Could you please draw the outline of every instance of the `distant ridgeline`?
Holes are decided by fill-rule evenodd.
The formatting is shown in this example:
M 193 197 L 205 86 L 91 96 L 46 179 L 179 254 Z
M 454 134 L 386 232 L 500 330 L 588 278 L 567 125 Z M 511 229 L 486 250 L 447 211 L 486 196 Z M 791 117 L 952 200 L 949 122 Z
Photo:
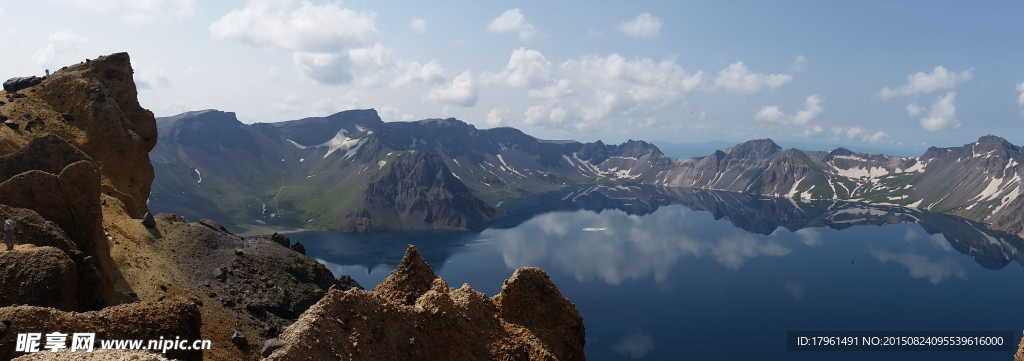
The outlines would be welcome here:
M 500 218 L 504 213 L 495 206 L 505 200 L 554 191 L 570 185 L 600 184 L 611 185 L 639 184 L 709 189 L 788 198 L 838 200 L 911 207 L 961 216 L 1013 234 L 1021 234 L 1024 202 L 1021 197 L 1022 150 L 999 137 L 990 135 L 958 148 L 929 148 L 921 157 L 900 157 L 855 152 L 842 148 L 827 152 L 783 149 L 769 139 L 753 140 L 699 158 L 671 159 L 650 143 L 632 140 L 620 145 L 539 140 L 513 128 L 478 129 L 454 118 L 384 123 L 373 109 L 346 111 L 329 116 L 266 124 L 242 124 L 233 113 L 213 110 L 191 112 L 157 120 L 159 140 L 150 155 L 156 174 L 149 202 L 151 211 L 180 213 L 190 219 L 211 218 L 237 225 L 258 223 L 312 229 L 355 231 L 411 229 L 465 229 Z

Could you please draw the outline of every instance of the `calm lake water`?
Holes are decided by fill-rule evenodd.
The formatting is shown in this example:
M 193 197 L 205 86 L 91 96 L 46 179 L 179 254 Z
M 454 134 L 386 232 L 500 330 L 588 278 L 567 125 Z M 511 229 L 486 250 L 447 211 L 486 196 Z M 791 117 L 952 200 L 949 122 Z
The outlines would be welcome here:
M 308 255 L 327 265 L 335 275 L 349 274 L 369 290 L 386 278 L 400 260 L 407 244 L 414 244 L 439 276 L 454 288 L 466 283 L 492 297 L 499 292 L 502 283 L 519 267 L 542 267 L 584 317 L 588 360 L 650 359 L 655 360 L 908 360 L 1012 360 L 1014 352 L 786 352 L 786 331 L 904 330 L 909 331 L 1014 330 L 1015 339 L 1006 341 L 1017 345 L 1024 323 L 1024 245 L 1019 238 L 986 229 L 983 225 L 947 216 L 903 208 L 832 202 L 802 202 L 722 192 L 646 187 L 580 187 L 500 204 L 509 216 L 473 232 L 396 232 L 365 234 L 307 232 L 291 235 L 291 240 L 304 243 Z

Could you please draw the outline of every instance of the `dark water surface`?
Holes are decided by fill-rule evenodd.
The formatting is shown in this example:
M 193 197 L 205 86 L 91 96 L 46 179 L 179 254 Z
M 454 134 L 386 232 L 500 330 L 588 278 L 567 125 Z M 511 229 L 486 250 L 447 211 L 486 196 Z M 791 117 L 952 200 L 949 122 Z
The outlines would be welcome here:
M 833 202 L 797 202 L 721 192 L 645 187 L 582 187 L 502 204 L 509 215 L 485 228 L 471 232 L 395 232 L 368 234 L 308 232 L 291 235 L 292 240 L 304 243 L 308 255 L 326 264 L 337 275 L 348 274 L 369 289 L 387 277 L 401 258 L 407 244 L 414 244 L 439 276 L 454 288 L 466 283 L 492 297 L 517 267 L 542 267 L 584 317 L 588 360 L 650 359 L 655 360 L 1012 360 L 1014 352 L 786 352 L 786 330 L 1014 331 L 1015 339 L 1005 341 L 1017 345 L 1024 323 L 1024 243 L 1014 236 L 987 230 L 984 225 L 914 209 Z

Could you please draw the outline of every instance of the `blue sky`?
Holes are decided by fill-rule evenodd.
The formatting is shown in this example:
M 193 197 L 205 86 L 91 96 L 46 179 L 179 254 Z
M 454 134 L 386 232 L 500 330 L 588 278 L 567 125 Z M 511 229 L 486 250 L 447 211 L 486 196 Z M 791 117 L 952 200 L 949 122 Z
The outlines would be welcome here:
M 243 122 L 271 122 L 326 115 L 346 109 L 375 107 L 386 121 L 455 117 L 484 128 L 512 125 L 540 138 L 616 142 L 632 139 L 674 142 L 741 141 L 768 136 L 780 142 L 827 143 L 919 154 L 928 146 L 959 146 L 991 133 L 1024 145 L 1024 68 L 1019 34 L 1024 4 L 986 1 L 982 6 L 965 2 L 674 1 L 500 2 L 380 2 L 281 0 L 225 1 L 155 0 L 49 0 L 0 2 L 0 78 L 34 74 L 105 54 L 127 50 L 132 57 L 142 104 L 159 116 L 210 108 L 236 112 Z

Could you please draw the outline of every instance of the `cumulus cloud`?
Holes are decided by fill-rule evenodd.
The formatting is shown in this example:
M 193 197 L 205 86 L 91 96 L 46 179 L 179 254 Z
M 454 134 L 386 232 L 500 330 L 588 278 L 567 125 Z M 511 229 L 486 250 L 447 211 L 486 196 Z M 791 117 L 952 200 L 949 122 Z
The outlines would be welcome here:
M 496 18 L 491 21 L 487 26 L 488 32 L 501 33 L 505 33 L 516 32 L 521 41 L 529 41 L 535 35 L 537 30 L 533 24 L 527 22 L 521 11 L 517 8 L 506 11 Z
M 943 89 L 952 89 L 958 85 L 971 79 L 972 77 L 973 68 L 965 70 L 959 73 L 954 72 L 950 72 L 942 66 L 938 66 L 930 73 L 918 72 L 907 77 L 907 83 L 900 87 L 893 89 L 887 86 L 874 95 L 883 100 L 887 100 L 895 97 L 911 95 L 921 93 L 927 93 Z
M 420 34 L 426 33 L 427 22 L 425 20 L 418 18 L 413 18 L 409 24 L 409 28 Z
M 350 58 L 345 54 L 321 53 L 309 53 L 296 51 L 293 55 L 293 61 L 296 67 L 303 76 L 318 82 L 331 85 L 337 85 L 349 83 L 353 78 Z
M 212 24 L 209 29 L 212 37 L 218 40 L 229 40 L 253 46 L 274 48 L 294 51 L 293 60 L 301 75 L 317 82 L 333 85 L 345 84 L 357 78 L 365 85 L 382 83 L 381 79 L 375 78 L 382 69 L 390 68 L 371 63 L 390 56 L 390 50 L 379 44 L 364 48 L 378 32 L 375 26 L 375 14 L 342 8 L 335 3 L 316 5 L 307 0 L 249 0 L 243 9 L 231 11 Z M 353 70 L 353 64 L 365 66 Z
M 662 108 L 677 103 L 703 83 L 704 72 L 688 73 L 670 58 L 657 62 L 649 58 L 627 59 L 618 54 L 612 54 L 606 57 L 595 55 L 586 55 L 564 62 L 557 67 L 556 79 L 546 86 L 529 90 L 528 95 L 541 101 L 526 111 L 526 123 L 541 125 L 553 128 L 571 128 L 577 130 L 608 129 L 614 121 L 651 123 L 652 115 Z
M 870 143 L 877 143 L 882 141 L 888 138 L 888 135 L 882 131 L 880 131 L 870 135 L 865 135 L 862 137 L 862 141 Z
M 475 105 L 478 99 L 478 88 L 476 83 L 470 70 L 466 70 L 458 76 L 450 83 L 445 84 L 432 88 L 429 94 L 429 99 L 442 103 L 467 107 L 471 107 Z
M 82 50 L 82 45 L 89 40 L 69 29 L 65 29 L 50 34 L 47 46 L 35 53 L 32 58 L 37 65 L 53 65 L 64 55 L 71 52 Z
M 428 83 L 432 84 L 442 82 L 445 78 L 444 71 L 440 64 L 433 60 L 425 64 L 414 62 L 403 64 L 398 66 L 400 73 L 390 84 L 392 88 L 400 87 L 411 83 L 418 82 Z
M 489 126 L 494 127 L 498 126 L 502 124 L 504 120 L 504 118 L 507 114 L 509 110 L 507 107 L 496 107 L 491 110 L 487 115 L 485 119 L 485 123 Z
M 659 18 L 655 17 L 648 13 L 644 13 L 631 20 L 619 24 L 616 29 L 627 36 L 636 38 L 653 39 L 657 38 L 660 34 L 662 23 Z
M 481 80 L 486 83 L 501 83 L 516 87 L 535 86 L 550 80 L 552 63 L 545 58 L 540 52 L 532 49 L 521 48 L 513 50 L 506 68 L 500 74 L 493 74 L 489 72 L 484 72 L 481 76 Z
M 433 60 L 425 64 L 395 60 L 391 57 L 393 50 L 378 42 L 372 46 L 363 48 L 356 48 L 340 53 L 319 53 L 295 52 L 293 56 L 296 67 L 302 76 L 323 84 L 338 85 L 352 83 L 357 86 L 365 88 L 378 87 L 388 84 L 392 89 L 419 82 L 434 84 L 445 81 L 444 71 L 440 64 Z
M 806 70 L 808 65 L 807 59 L 803 55 L 799 55 L 789 64 L 788 71 L 791 72 L 802 72 Z
M 133 25 L 139 25 L 154 22 L 158 17 L 172 16 L 180 18 L 193 15 L 195 10 L 195 0 L 60 0 L 61 3 L 69 4 L 77 7 L 100 12 L 121 12 L 121 21 Z
M 776 89 L 780 87 L 784 84 L 793 80 L 792 76 L 785 74 L 773 74 L 753 73 L 745 66 L 743 62 L 739 61 L 729 65 L 726 69 L 721 70 L 713 79 L 712 88 L 728 90 L 741 95 L 754 94 L 760 92 L 763 88 Z
M 241 43 L 259 47 L 270 47 L 304 52 L 321 53 L 332 53 L 363 45 L 369 42 L 378 32 L 375 26 L 375 14 L 363 12 L 359 13 L 332 3 L 321 5 L 313 5 L 309 0 L 284 0 L 280 1 L 250 0 L 242 10 L 233 10 L 212 24 L 209 29 L 212 36 L 219 40 L 233 40 Z
M 862 128 L 858 126 L 848 128 L 845 133 L 847 138 L 852 138 L 863 133 L 864 132 L 863 128 Z
M 132 67 L 135 71 L 133 75 L 137 88 L 141 90 L 161 88 L 166 88 L 171 86 L 170 78 L 166 71 L 162 66 L 155 62 L 151 62 L 148 64 L 137 64 L 133 62 Z
M 925 256 L 911 253 L 897 254 L 884 249 L 878 250 L 870 248 L 869 252 L 883 263 L 892 262 L 898 263 L 908 269 L 911 276 L 916 279 L 921 278 L 927 278 L 931 283 L 936 284 L 947 278 L 954 276 L 961 279 L 967 280 L 967 273 L 957 262 L 952 259 L 948 259 L 938 262 L 933 262 Z
M 932 105 L 927 116 L 920 119 L 920 123 L 923 129 L 927 131 L 936 131 L 959 128 L 961 124 L 956 116 L 956 106 L 953 104 L 956 94 L 955 92 L 949 92 L 944 96 L 938 97 Z M 922 113 L 923 109 L 913 104 L 908 107 L 908 112 L 913 116 Z
M 906 109 L 910 117 L 915 117 L 922 113 L 924 110 L 923 108 L 913 103 L 907 105 Z
M 763 121 L 779 123 L 780 124 L 806 125 L 819 116 L 824 110 L 821 104 L 823 100 L 820 95 L 811 95 L 806 98 L 804 109 L 791 116 L 784 113 L 776 106 L 766 106 L 761 108 L 755 115 L 755 119 Z

